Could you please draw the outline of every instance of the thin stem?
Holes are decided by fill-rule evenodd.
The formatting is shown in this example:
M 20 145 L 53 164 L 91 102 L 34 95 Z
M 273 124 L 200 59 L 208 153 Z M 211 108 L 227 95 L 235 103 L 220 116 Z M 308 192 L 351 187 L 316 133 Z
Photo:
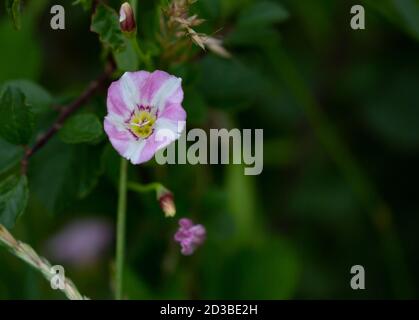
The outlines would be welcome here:
M 137 54 L 140 59 L 144 64 L 146 68 L 146 69 L 151 70 L 153 69 L 153 66 L 149 54 L 144 53 L 138 43 L 137 37 L 136 36 L 132 36 L 130 39 L 132 45 Z
M 126 214 L 127 183 L 127 163 L 128 165 L 127 159 L 121 158 L 118 197 L 117 221 L 116 240 L 116 274 L 115 278 L 116 288 L 116 299 L 121 301 L 123 294 L 123 274 L 125 250 L 125 236 Z
M 128 185 L 128 189 L 132 191 L 141 193 L 154 191 L 157 192 L 160 190 L 165 189 L 166 189 L 163 185 L 157 182 L 146 184 L 141 184 L 134 182 L 129 182 Z

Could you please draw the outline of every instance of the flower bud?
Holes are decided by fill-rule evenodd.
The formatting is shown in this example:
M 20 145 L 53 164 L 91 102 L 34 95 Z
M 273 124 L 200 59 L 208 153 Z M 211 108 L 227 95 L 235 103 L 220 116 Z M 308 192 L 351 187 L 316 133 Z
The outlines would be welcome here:
M 126 2 L 121 5 L 119 21 L 121 30 L 126 33 L 135 33 L 136 31 L 136 25 L 134 13 L 132 9 L 132 8 L 128 2 Z
M 176 212 L 176 208 L 175 206 L 173 194 L 168 190 L 167 189 L 163 189 L 158 192 L 158 199 L 160 206 L 164 213 L 166 217 L 171 217 L 175 216 Z

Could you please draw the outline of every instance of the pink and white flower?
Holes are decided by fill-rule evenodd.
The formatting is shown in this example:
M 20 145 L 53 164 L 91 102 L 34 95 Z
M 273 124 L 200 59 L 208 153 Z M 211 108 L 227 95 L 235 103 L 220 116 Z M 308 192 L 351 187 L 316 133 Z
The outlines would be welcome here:
M 134 164 L 139 164 L 150 160 L 158 150 L 164 148 L 174 141 L 179 138 L 186 125 L 186 113 L 181 104 L 183 100 L 183 91 L 181 85 L 181 79 L 162 71 L 155 71 L 151 73 L 144 71 L 126 72 L 119 80 L 112 83 L 108 89 L 107 104 L 108 113 L 104 121 L 104 128 L 113 146 L 121 156 L 129 160 Z

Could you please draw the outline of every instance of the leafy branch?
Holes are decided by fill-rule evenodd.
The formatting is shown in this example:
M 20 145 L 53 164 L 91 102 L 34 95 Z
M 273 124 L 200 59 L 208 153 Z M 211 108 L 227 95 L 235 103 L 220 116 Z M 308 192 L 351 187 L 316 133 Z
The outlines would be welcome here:
M 112 60 L 106 67 L 104 72 L 95 80 L 91 82 L 81 95 L 68 105 L 64 107 L 50 128 L 45 132 L 41 135 L 32 147 L 26 149 L 25 154 L 21 162 L 21 170 L 24 175 L 27 171 L 28 163 L 31 156 L 44 146 L 58 131 L 69 117 L 81 107 L 99 90 L 108 82 L 110 77 L 115 69 L 115 65 Z

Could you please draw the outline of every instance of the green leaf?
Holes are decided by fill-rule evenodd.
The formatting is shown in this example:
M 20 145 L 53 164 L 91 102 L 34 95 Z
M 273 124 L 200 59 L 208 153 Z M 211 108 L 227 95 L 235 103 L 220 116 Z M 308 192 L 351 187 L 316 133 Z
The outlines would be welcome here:
M 183 105 L 188 115 L 188 121 L 194 124 L 203 125 L 207 119 L 207 105 L 203 96 L 196 90 L 191 86 L 185 88 L 185 99 Z
M 258 236 L 261 232 L 261 228 L 260 219 L 257 219 L 257 199 L 255 193 L 254 177 L 244 175 L 244 165 L 229 165 L 226 170 L 226 193 L 229 194 L 228 205 L 228 209 L 231 214 L 234 221 L 236 237 L 238 241 L 247 243 L 251 238 L 259 240 Z
M 3 91 L 0 97 L 0 136 L 1 136 L 10 143 L 23 145 L 28 143 L 33 133 L 33 114 L 30 108 L 25 101 L 25 97 L 21 90 L 12 86 L 7 86 Z
M 0 82 L 15 78 L 21 78 L 36 79 L 40 73 L 41 67 L 41 54 L 40 43 L 34 36 L 34 30 L 36 29 L 34 25 L 34 18 L 30 19 L 29 18 L 23 21 L 22 22 L 23 28 L 19 31 L 17 31 L 5 20 L 0 21 L 1 56 L 0 63 Z M 36 5 L 37 2 L 30 2 L 28 10 L 32 8 L 32 4 Z
M 91 8 L 92 4 L 92 0 L 76 0 L 71 4 L 75 5 L 79 5 L 80 4 L 83 8 L 85 10 L 89 10 Z
M 76 198 L 81 199 L 86 197 L 95 188 L 99 178 L 102 174 L 104 172 L 104 168 L 102 160 L 103 155 L 103 151 L 102 147 L 98 146 L 93 147 L 91 146 L 81 145 L 73 154 L 73 166 L 75 175 L 76 175 L 78 188 L 77 186 Z
M 393 0 L 393 4 L 400 15 L 404 21 L 405 25 L 409 32 L 411 32 L 419 41 L 419 2 L 414 0 Z
M 370 0 L 364 0 L 367 5 L 379 12 L 398 27 L 412 36 L 417 40 L 419 40 L 419 2 L 416 0 L 384 0 L 380 1 Z
M 0 224 L 2 224 L 7 228 L 12 228 L 18 218 L 24 211 L 26 207 L 28 198 L 28 191 L 27 180 L 26 176 L 19 176 L 13 175 L 0 182 Z
M 48 92 L 43 88 L 37 84 L 29 80 L 23 79 L 17 79 L 19 80 L 14 80 L 6 82 L 0 89 L 0 93 L 9 86 L 17 88 L 21 90 L 25 96 L 27 104 L 31 107 L 31 111 L 35 114 L 39 114 L 46 111 L 50 110 L 50 107 L 52 103 L 53 99 L 49 92 Z
M 225 44 L 229 46 L 241 46 L 262 47 L 266 47 L 266 45 L 276 40 L 280 37 L 279 32 L 272 27 L 262 27 L 239 27 L 234 30 L 229 34 L 225 40 Z
M 280 5 L 278 3 L 270 2 L 260 2 L 258 1 L 252 6 L 242 11 L 237 24 L 241 27 L 245 26 L 248 27 L 258 27 L 267 26 L 271 25 L 275 23 L 279 23 L 287 19 L 289 16 L 288 12 Z
M 236 254 L 229 257 L 224 262 L 225 266 L 221 273 L 221 284 L 225 284 L 221 291 L 223 299 L 289 299 L 293 297 L 297 287 L 301 272 L 300 264 L 294 249 L 282 239 L 270 238 L 260 246 L 247 246 L 242 249 Z
M 95 114 L 79 114 L 74 116 L 67 120 L 62 128 L 59 132 L 59 136 L 63 142 L 71 144 L 85 143 L 90 142 L 94 142 L 98 141 L 101 137 L 103 132 L 102 125 Z
M 13 145 L 2 139 L 0 139 L 0 174 L 2 174 L 10 169 L 20 161 L 23 156 L 24 152 L 23 148 L 20 146 Z
M 21 1 L 19 0 L 6 0 L 6 9 L 13 22 L 13 24 L 16 30 L 19 30 L 21 27 L 20 13 L 21 9 Z
M 237 59 L 233 60 L 227 60 L 211 56 L 207 56 L 202 61 L 200 66 L 202 77 L 199 84 L 201 92 L 205 94 L 208 102 L 213 104 L 218 107 L 230 110 L 235 109 L 243 109 L 250 106 L 254 102 L 259 101 L 261 97 L 265 96 L 268 89 L 273 85 L 260 71 L 254 68 L 250 68 L 248 64 L 242 62 Z
M 37 200 L 43 205 L 46 211 L 52 214 L 58 213 L 65 209 L 76 200 L 86 197 L 95 187 L 100 176 L 103 172 L 103 166 L 101 160 L 103 150 L 102 146 L 98 145 L 93 146 L 84 144 L 76 145 L 67 145 L 56 139 L 52 139 L 31 161 L 31 170 L 29 171 L 32 191 Z
M 118 18 L 118 15 L 115 10 L 108 6 L 100 3 L 97 7 L 95 12 L 92 17 L 91 30 L 99 34 L 100 41 L 106 46 L 110 47 L 113 52 L 117 52 L 122 50 L 125 45 L 124 37 L 120 29 Z

